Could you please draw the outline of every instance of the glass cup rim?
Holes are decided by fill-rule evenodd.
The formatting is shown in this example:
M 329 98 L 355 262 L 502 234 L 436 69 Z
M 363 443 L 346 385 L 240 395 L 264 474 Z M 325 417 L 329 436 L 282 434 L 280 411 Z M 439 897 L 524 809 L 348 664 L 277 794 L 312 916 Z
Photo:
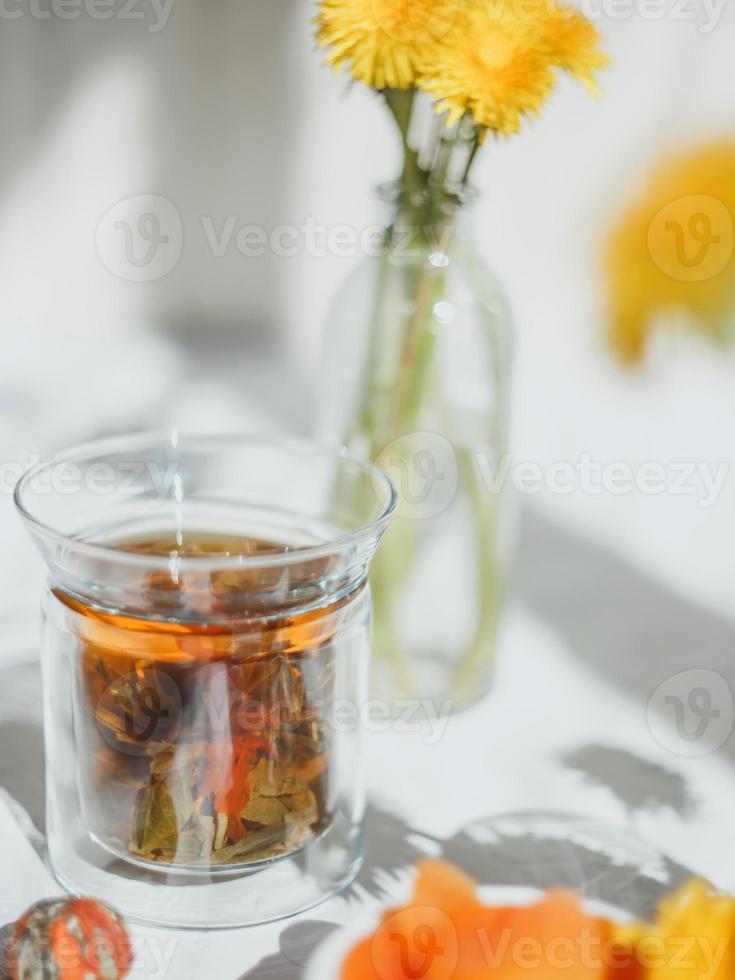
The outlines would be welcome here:
M 135 565 L 171 569 L 170 556 L 126 552 L 111 544 L 87 541 L 59 530 L 34 515 L 25 503 L 24 494 L 32 480 L 62 464 L 89 462 L 97 456 L 118 452 L 159 448 L 232 447 L 263 447 L 319 460 L 349 464 L 383 489 L 386 502 L 378 516 L 351 531 L 345 531 L 324 542 L 293 547 L 286 551 L 270 554 L 237 555 L 211 554 L 179 556 L 175 564 L 181 570 L 211 567 L 219 569 L 247 569 L 279 566 L 323 558 L 351 546 L 379 538 L 385 530 L 397 506 L 397 493 L 391 480 L 377 464 L 362 460 L 344 447 L 329 446 L 303 438 L 262 433 L 192 433 L 160 429 L 143 431 L 88 441 L 51 455 L 46 459 L 35 463 L 23 472 L 16 483 L 13 494 L 14 505 L 25 523 L 38 535 L 59 545 L 70 547 L 81 554 Z

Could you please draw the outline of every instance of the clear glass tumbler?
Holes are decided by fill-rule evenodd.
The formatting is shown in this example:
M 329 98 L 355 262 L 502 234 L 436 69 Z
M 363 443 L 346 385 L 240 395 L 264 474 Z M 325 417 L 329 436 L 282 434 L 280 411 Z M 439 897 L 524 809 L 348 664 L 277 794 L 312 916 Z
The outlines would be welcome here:
M 88 445 L 32 469 L 17 484 L 16 503 L 49 568 L 44 604 L 43 661 L 49 855 L 56 875 L 70 891 L 104 897 L 126 915 L 149 923 L 192 928 L 232 927 L 266 921 L 306 909 L 343 887 L 359 870 L 364 800 L 361 772 L 361 712 L 365 703 L 369 652 L 368 565 L 394 508 L 394 491 L 385 475 L 348 457 L 301 444 L 261 439 L 167 437 L 147 434 Z

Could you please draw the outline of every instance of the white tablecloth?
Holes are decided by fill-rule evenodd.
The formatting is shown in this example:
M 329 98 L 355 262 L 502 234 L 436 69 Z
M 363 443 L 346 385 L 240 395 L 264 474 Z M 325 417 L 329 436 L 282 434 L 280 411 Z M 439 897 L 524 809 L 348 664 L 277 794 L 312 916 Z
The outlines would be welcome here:
M 447 841 L 470 821 L 507 811 L 544 809 L 584 814 L 617 824 L 651 840 L 676 862 L 724 887 L 735 888 L 731 820 L 735 807 L 735 746 L 731 691 L 735 691 L 735 624 L 665 585 L 651 573 L 553 521 L 543 509 L 524 505 L 513 596 L 502 634 L 494 690 L 485 703 L 440 725 L 411 732 L 371 733 L 368 737 L 369 814 L 365 870 L 352 891 L 288 922 L 223 933 L 161 931 L 132 927 L 138 953 L 133 976 L 186 980 L 205 977 L 227 980 L 248 976 L 296 980 L 310 948 L 334 926 L 400 890 L 409 868 L 421 852 L 416 833 Z M 0 784 L 9 796 L 0 798 L 0 923 L 15 919 L 31 901 L 59 890 L 41 861 L 42 845 L 25 814 L 43 828 L 43 758 L 35 611 L 41 571 L 6 499 L 1 500 L 0 529 L 7 537 L 6 559 L 0 564 L 3 633 L 0 645 Z M 184 368 L 179 363 L 176 383 L 164 398 L 141 398 L 137 415 L 129 403 L 123 414 L 127 426 L 165 424 L 188 416 L 202 427 L 260 428 L 281 423 L 248 405 L 237 385 L 198 380 L 176 401 Z M 687 717 L 688 695 L 703 688 L 713 697 L 712 746 L 688 738 L 698 717 Z M 54 441 L 78 441 L 105 426 L 97 418 L 85 426 L 75 417 Z M 676 699 L 683 707 L 683 735 L 677 732 Z M 179 354 L 154 345 L 165 363 Z M 130 396 L 128 378 L 117 387 Z

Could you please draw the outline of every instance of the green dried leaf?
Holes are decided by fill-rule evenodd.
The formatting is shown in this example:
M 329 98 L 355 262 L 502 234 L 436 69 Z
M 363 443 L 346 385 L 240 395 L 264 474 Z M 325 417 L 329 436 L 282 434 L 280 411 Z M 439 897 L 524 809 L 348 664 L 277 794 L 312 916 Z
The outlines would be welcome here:
M 276 825 L 282 823 L 287 810 L 275 797 L 262 796 L 251 799 L 242 811 L 242 818 L 250 822 L 257 823 L 267 826 Z
M 238 842 L 221 849 L 216 854 L 217 863 L 238 863 L 245 860 L 253 860 L 269 856 L 273 848 L 284 841 L 286 830 L 284 824 L 276 826 L 265 827 L 261 830 L 254 831 Z
M 162 849 L 162 856 L 168 860 L 174 860 L 180 863 L 190 864 L 196 862 L 202 855 L 202 845 L 194 829 L 184 831 L 179 835 L 175 849 L 171 850 L 167 849 Z
M 164 749 L 153 756 L 150 766 L 150 772 L 155 775 L 165 774 L 175 770 L 186 768 L 201 759 L 206 759 L 207 744 L 203 742 L 194 742 L 190 743 L 180 743 L 173 745 L 167 744 Z M 153 754 L 150 750 L 148 754 Z
M 178 769 L 166 774 L 164 781 L 167 790 L 172 800 L 177 822 L 178 829 L 181 830 L 191 819 L 194 809 L 194 799 L 192 793 L 195 771 L 193 765 L 183 769 Z
M 149 854 L 158 849 L 175 851 L 178 838 L 179 827 L 175 805 L 169 792 L 161 782 L 155 782 L 140 791 L 136 799 L 133 830 L 133 842 L 137 851 L 143 854 Z

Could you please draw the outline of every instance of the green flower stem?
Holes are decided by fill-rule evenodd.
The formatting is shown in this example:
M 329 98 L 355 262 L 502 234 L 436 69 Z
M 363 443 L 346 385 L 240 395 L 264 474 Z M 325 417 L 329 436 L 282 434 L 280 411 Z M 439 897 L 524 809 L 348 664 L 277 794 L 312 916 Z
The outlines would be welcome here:
M 382 393 L 379 384 L 379 368 L 382 343 L 383 325 L 386 319 L 387 286 L 391 269 L 390 258 L 390 242 L 393 230 L 388 228 L 379 259 L 375 298 L 373 306 L 368 341 L 368 360 L 365 377 L 365 391 L 362 401 L 361 417 L 357 427 L 358 431 L 368 433 L 370 437 L 371 447 L 373 442 L 372 436 L 378 425 L 377 412 L 379 397 Z M 349 437 L 347 443 L 352 441 Z
M 476 530 L 476 548 L 479 619 L 472 645 L 459 665 L 456 680 L 456 692 L 461 697 L 470 696 L 472 683 L 485 663 L 490 664 L 495 644 L 504 594 L 502 567 L 495 545 L 498 539 L 503 502 L 501 498 L 488 492 L 468 451 L 464 449 L 459 452 L 459 465 L 469 492 Z M 494 333 L 490 335 L 493 348 L 490 368 L 492 372 L 496 396 L 496 406 L 492 418 L 492 443 L 500 458 L 506 450 L 507 408 L 509 398 L 506 375 L 503 368 L 508 356 L 504 338 Z M 481 291 L 484 284 L 472 275 L 476 290 Z M 466 267 L 472 270 L 472 263 L 465 263 Z
M 467 490 L 473 514 L 476 546 L 475 550 L 479 616 L 472 644 L 459 664 L 455 680 L 455 693 L 461 700 L 471 696 L 473 683 L 480 669 L 492 663 L 502 598 L 502 580 L 496 557 L 496 544 L 499 528 L 499 500 L 489 494 L 478 475 L 472 454 L 465 446 L 457 450 L 458 464 L 464 486 Z
M 391 427 L 393 434 L 393 438 L 397 438 L 409 430 L 408 422 L 411 415 L 416 416 L 420 403 L 417 393 L 425 388 L 425 376 L 431 362 L 423 342 L 427 332 L 437 291 L 442 287 L 438 274 L 442 271 L 426 263 L 420 276 L 415 296 L 415 306 L 406 326 L 398 372 Z M 419 360 L 419 353 L 423 347 L 423 355 Z
M 432 170 L 430 181 L 435 197 L 439 199 L 446 193 L 449 170 L 454 152 L 458 143 L 459 135 L 458 130 L 449 138 L 441 137 L 436 161 Z
M 370 583 L 373 602 L 373 619 L 375 639 L 375 651 L 379 658 L 391 661 L 393 672 L 393 682 L 401 692 L 408 694 L 414 689 L 410 655 L 402 645 L 395 624 L 395 603 L 404 581 L 413 566 L 415 554 L 415 534 L 410 522 L 404 520 L 399 524 L 398 519 L 388 531 L 381 547 L 375 557 L 370 577 Z
M 396 89 L 386 89 L 383 93 L 386 103 L 398 126 L 403 146 L 404 158 L 404 165 L 401 180 L 401 186 L 408 191 L 419 191 L 427 186 L 428 179 L 428 173 L 421 168 L 418 161 L 418 152 L 410 146 L 408 138 L 416 91 L 415 89 L 402 90 Z
M 446 190 L 452 159 L 461 139 L 459 126 L 449 138 L 442 138 L 431 171 L 423 171 L 408 138 L 415 93 L 387 89 L 384 96 L 401 134 L 404 152 L 404 167 L 397 202 L 398 212 L 395 224 L 387 230 L 385 248 L 380 259 L 370 332 L 367 374 L 358 429 L 367 439 L 372 458 L 376 458 L 390 441 L 413 431 L 421 424 L 421 416 L 435 370 L 436 331 L 433 322 L 433 308 L 445 288 L 445 268 L 428 260 L 431 251 L 444 251 L 452 234 L 458 199 Z M 475 469 L 469 448 L 456 448 L 462 484 L 466 489 L 473 516 L 479 615 L 472 643 L 459 665 L 452 693 L 459 697 L 469 696 L 477 671 L 491 660 L 498 618 L 501 581 L 495 549 L 499 520 L 497 499 L 488 495 Z M 404 585 L 416 562 L 417 530 L 411 519 L 397 517 L 375 559 L 371 575 L 375 627 L 376 653 L 392 663 L 394 685 L 409 694 L 413 688 L 411 656 L 400 644 L 395 613 Z M 389 387 L 380 366 L 397 318 L 389 303 L 397 277 L 413 298 L 413 308 L 402 327 L 397 370 L 388 372 L 394 386 Z M 394 257 L 395 227 L 406 224 L 414 233 L 413 246 L 419 248 L 419 262 L 403 263 L 403 256 Z M 462 181 L 466 182 L 480 142 L 472 141 Z
M 461 181 L 463 187 L 466 187 L 469 181 L 471 169 L 484 137 L 485 130 L 481 129 L 474 134 L 470 150 Z

